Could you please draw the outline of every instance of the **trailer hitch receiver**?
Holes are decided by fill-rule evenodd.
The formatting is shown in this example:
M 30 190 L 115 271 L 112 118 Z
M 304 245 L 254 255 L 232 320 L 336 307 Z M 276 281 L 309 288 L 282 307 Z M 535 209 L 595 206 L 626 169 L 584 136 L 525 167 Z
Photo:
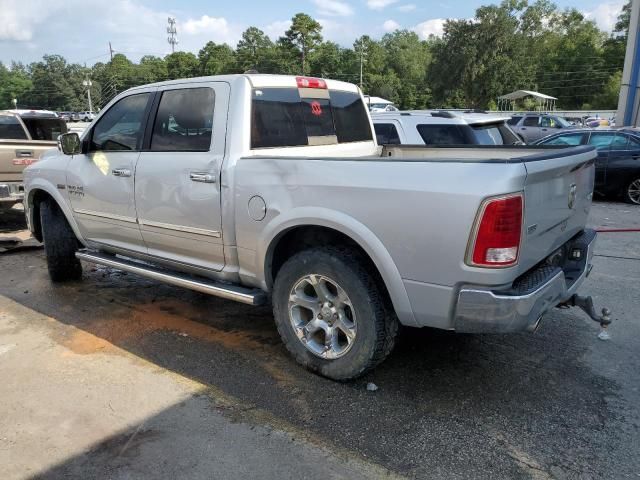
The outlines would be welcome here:
M 606 328 L 612 323 L 611 316 L 611 309 L 604 307 L 601 311 L 601 315 L 597 315 L 594 305 L 593 298 L 590 296 L 581 296 L 577 294 L 574 294 L 565 302 L 558 306 L 561 308 L 577 307 L 584 311 L 591 319 L 600 324 L 601 330 L 597 337 L 603 340 L 608 340 L 610 336 Z

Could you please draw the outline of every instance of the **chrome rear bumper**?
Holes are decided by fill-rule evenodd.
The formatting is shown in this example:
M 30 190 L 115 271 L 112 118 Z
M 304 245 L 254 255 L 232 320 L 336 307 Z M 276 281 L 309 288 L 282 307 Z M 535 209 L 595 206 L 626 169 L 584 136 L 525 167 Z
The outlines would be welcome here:
M 503 333 L 535 330 L 542 316 L 552 308 L 569 299 L 577 290 L 590 271 L 596 235 L 594 230 L 585 230 L 567 244 L 568 250 L 580 249 L 582 253 L 579 260 L 568 260 L 561 266 L 543 266 L 525 274 L 512 289 L 496 291 L 480 287 L 466 286 L 460 289 L 455 310 L 454 327 L 457 332 L 480 333 Z

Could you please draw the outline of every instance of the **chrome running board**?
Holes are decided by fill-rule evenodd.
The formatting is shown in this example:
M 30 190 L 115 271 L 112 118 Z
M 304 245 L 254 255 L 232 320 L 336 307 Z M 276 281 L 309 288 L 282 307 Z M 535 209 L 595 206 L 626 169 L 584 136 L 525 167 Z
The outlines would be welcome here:
M 171 271 L 165 270 L 146 264 L 103 253 L 83 249 L 75 253 L 78 259 L 110 267 L 140 275 L 157 281 L 193 290 L 250 305 L 264 305 L 267 301 L 267 295 L 261 290 L 244 288 L 236 285 L 226 284 Z

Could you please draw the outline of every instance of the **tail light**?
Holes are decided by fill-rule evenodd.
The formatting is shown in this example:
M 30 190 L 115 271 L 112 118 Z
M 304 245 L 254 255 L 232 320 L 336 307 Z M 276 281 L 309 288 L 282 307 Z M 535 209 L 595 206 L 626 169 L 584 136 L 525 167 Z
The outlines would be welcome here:
M 523 216 L 523 198 L 522 193 L 485 200 L 481 207 L 474 231 L 475 238 L 473 238 L 471 252 L 467 261 L 473 266 L 488 267 L 504 267 L 513 265 L 517 263 L 520 248 Z
M 297 87 L 300 88 L 324 89 L 328 89 L 325 80 L 312 77 L 296 77 Z

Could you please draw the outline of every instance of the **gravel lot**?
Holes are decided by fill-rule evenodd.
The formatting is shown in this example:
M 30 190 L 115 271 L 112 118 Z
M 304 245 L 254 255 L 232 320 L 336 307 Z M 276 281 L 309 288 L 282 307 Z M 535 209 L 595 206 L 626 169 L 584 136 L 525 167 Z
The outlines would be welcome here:
M 43 251 L 32 243 L 13 242 L 12 249 L 0 255 L 0 410 L 0 465 L 8 469 L 3 478 L 83 476 L 87 478 L 394 478 L 640 478 L 640 232 L 600 234 L 592 274 L 581 291 L 594 296 L 597 307 L 608 306 L 613 310 L 612 340 L 597 340 L 598 326 L 576 309 L 548 313 L 537 333 L 504 336 L 462 335 L 430 330 L 404 330 L 397 348 L 384 364 L 361 380 L 346 384 L 334 383 L 299 369 L 282 348 L 269 309 L 258 309 L 141 279 L 109 268 L 85 266 L 84 281 L 55 287 L 48 280 Z M 594 204 L 590 224 L 606 228 L 640 228 L 640 207 L 604 202 Z M 19 211 L 0 217 L 0 247 L 24 227 Z M 380 387 L 373 393 L 365 388 L 369 381 Z

